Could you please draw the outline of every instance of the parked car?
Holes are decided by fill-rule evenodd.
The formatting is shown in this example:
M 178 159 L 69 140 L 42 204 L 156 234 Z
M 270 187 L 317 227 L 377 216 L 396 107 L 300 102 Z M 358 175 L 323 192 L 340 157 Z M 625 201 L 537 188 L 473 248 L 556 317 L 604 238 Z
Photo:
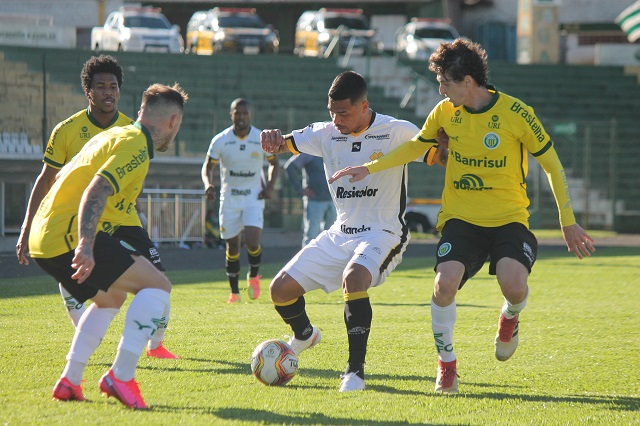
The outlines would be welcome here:
M 91 45 L 93 50 L 179 53 L 184 52 L 184 43 L 180 33 L 180 28 L 176 25 L 172 25 L 162 13 L 160 8 L 148 7 L 131 7 L 125 6 L 110 14 L 102 27 L 93 27 L 91 34 Z
M 208 11 L 195 11 L 192 15 L 189 21 L 188 21 L 185 40 L 185 49 L 186 53 L 190 53 L 190 47 L 197 45 L 198 32 L 202 31 L 204 22 L 208 14 Z
M 438 48 L 441 43 L 454 40 L 460 36 L 457 30 L 446 19 L 422 18 L 412 18 L 411 21 L 400 28 L 397 33 L 395 50 L 399 59 L 404 60 L 428 60 L 433 51 Z
M 253 8 L 220 8 L 216 7 L 208 11 L 204 20 L 198 13 L 194 14 L 188 24 L 187 41 L 187 49 L 189 53 L 193 53 L 209 55 L 221 52 L 240 52 L 246 54 L 271 53 L 279 53 L 279 40 L 277 32 L 272 26 L 266 25 Z
M 334 37 L 339 37 L 339 42 L 336 46 L 341 53 L 345 53 L 350 45 L 352 54 L 362 55 L 377 52 L 377 45 L 374 39 L 376 33 L 374 29 L 371 29 L 367 18 L 363 13 L 362 9 L 336 9 L 324 8 L 317 11 L 306 11 L 300 17 L 296 25 L 294 53 L 300 56 L 312 56 L 323 57 Z

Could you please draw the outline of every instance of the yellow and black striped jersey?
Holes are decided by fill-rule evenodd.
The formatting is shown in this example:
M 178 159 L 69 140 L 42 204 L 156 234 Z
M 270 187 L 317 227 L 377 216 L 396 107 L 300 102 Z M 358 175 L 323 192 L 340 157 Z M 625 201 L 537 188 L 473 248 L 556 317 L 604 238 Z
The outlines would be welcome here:
M 96 175 L 104 177 L 112 186 L 114 194 L 108 197 L 105 209 L 100 219 L 97 230 L 112 234 L 118 226 L 124 224 L 131 213 L 135 214 L 135 201 L 142 188 L 149 166 L 149 161 L 153 156 L 153 144 L 149 131 L 138 122 L 124 127 L 116 127 L 102 132 L 90 140 L 78 154 L 66 165 L 62 168 L 56 181 L 40 205 L 34 217 L 29 243 L 31 257 L 49 258 L 57 256 L 72 250 L 77 246 L 78 234 L 78 212 L 81 199 L 85 190 Z

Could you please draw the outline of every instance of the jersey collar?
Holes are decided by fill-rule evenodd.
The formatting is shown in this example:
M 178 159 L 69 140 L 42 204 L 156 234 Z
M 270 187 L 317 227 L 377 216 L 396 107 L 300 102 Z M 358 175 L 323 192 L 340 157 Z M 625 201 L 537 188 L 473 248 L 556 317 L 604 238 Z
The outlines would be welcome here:
M 119 111 L 117 111 L 112 119 L 107 125 L 103 127 L 93 116 L 90 111 L 90 107 L 87 107 L 86 112 L 88 119 L 91 123 L 97 127 L 102 129 L 106 129 L 110 127 L 114 124 L 115 124 L 119 117 Z
M 150 133 L 148 129 L 138 121 L 137 121 L 133 123 L 133 126 L 141 130 L 145 136 L 147 141 L 147 146 L 149 154 L 149 158 L 152 159 L 154 158 L 154 150 L 153 141 Z
M 357 136 L 361 134 L 370 128 L 374 122 L 376 117 L 376 112 L 372 110 L 371 113 L 372 113 L 370 121 L 368 125 L 362 131 L 358 132 L 352 132 L 351 135 L 353 136 Z
M 492 99 L 486 106 L 479 110 L 474 111 L 469 109 L 465 106 L 464 107 L 465 111 L 471 114 L 478 114 L 486 112 L 492 108 L 497 102 L 499 97 L 499 91 L 492 85 L 486 85 L 487 88 L 493 95 Z

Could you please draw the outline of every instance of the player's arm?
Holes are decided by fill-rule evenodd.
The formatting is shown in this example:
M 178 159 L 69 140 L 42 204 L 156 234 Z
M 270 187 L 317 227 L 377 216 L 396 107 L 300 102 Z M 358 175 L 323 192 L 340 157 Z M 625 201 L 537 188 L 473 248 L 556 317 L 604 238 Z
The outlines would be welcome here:
M 549 145 L 538 153 L 533 154 L 544 170 L 547 176 L 558 208 L 560 223 L 565 241 L 569 252 L 573 252 L 580 260 L 585 256 L 590 256 L 595 250 L 594 241 L 580 226 L 576 221 L 573 211 L 569 193 L 569 190 L 564 170 L 555 150 L 549 141 Z
M 20 264 L 29 265 L 28 254 L 28 243 L 31 225 L 36 212 L 41 202 L 48 192 L 55 181 L 57 172 L 59 170 L 45 163 L 40 174 L 37 178 L 31 192 L 27 208 L 19 237 L 16 246 L 16 253 Z
M 428 145 L 417 136 L 409 141 L 404 143 L 385 155 L 371 162 L 366 163 L 361 166 L 351 167 L 347 167 L 333 174 L 329 180 L 329 184 L 344 176 L 351 175 L 349 182 L 353 183 L 361 180 L 371 173 L 382 171 L 390 168 L 408 163 L 423 155 L 432 145 Z
M 79 206 L 78 219 L 78 245 L 75 250 L 75 254 L 71 265 L 76 271 L 72 276 L 79 284 L 85 281 L 92 271 L 95 265 L 95 260 L 93 256 L 93 250 L 98 224 L 106 205 L 108 197 L 114 194 L 114 190 L 110 182 L 102 176 L 96 175 L 84 192 Z
M 203 164 L 201 172 L 201 175 L 205 190 L 205 195 L 207 199 L 211 200 L 215 200 L 215 187 L 213 183 L 213 172 L 218 163 L 218 161 L 212 158 L 207 155 Z
M 267 158 L 269 163 L 268 174 L 268 180 L 266 186 L 258 198 L 270 199 L 277 179 L 279 174 L 279 163 L 276 154 Z

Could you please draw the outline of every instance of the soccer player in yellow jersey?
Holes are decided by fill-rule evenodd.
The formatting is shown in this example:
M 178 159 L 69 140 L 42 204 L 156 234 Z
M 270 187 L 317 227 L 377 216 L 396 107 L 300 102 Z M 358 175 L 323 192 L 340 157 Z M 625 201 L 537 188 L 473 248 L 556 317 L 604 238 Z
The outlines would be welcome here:
M 91 139 L 71 161 L 61 169 L 54 184 L 42 201 L 33 219 L 29 243 L 31 256 L 41 268 L 58 280 L 73 297 L 81 303 L 90 298 L 98 308 L 112 308 L 114 302 L 111 292 L 135 294 L 126 314 L 124 329 L 113 366 L 99 381 L 100 390 L 108 396 L 113 396 L 130 408 L 139 409 L 147 408 L 134 377 L 139 357 L 147 342 L 157 329 L 168 309 L 171 283 L 140 251 L 114 234 L 116 228 L 126 222 L 129 214 L 135 210 L 135 201 L 141 189 L 155 150 L 165 151 L 176 136 L 182 121 L 183 107 L 188 97 L 177 84 L 172 87 L 154 83 L 143 94 L 138 119 L 134 124 L 106 130 Z M 85 314 L 75 333 L 65 368 L 53 391 L 53 398 L 59 400 L 84 400 L 81 384 L 83 373 L 89 357 L 97 347 L 103 335 L 84 326 Z
M 487 54 L 480 45 L 464 39 L 457 40 L 443 44 L 431 55 L 429 69 L 437 74 L 440 91 L 446 98 L 432 110 L 418 135 L 397 149 L 377 160 L 358 167 L 346 168 L 333 175 L 329 182 L 349 174 L 353 183 L 372 173 L 406 162 L 433 147 L 439 129 L 443 128 L 449 137 L 445 184 L 437 226 L 442 235 L 437 248 L 435 286 L 431 304 L 432 326 L 438 357 L 438 369 L 435 392 L 454 393 L 458 391 L 456 360 L 452 338 L 456 314 L 455 295 L 468 279 L 474 276 L 490 257 L 489 273 L 496 276 L 504 296 L 495 343 L 495 357 L 501 361 L 509 360 L 518 345 L 518 322 L 520 313 L 526 305 L 529 292 L 527 280 L 537 255 L 537 240 L 528 228 L 528 204 L 525 179 L 528 168 L 528 152 L 539 162 L 547 174 L 558 208 L 561 227 L 568 249 L 581 259 L 595 251 L 593 239 L 577 224 L 573 213 L 564 172 L 551 140 L 531 107 L 487 84 L 488 76 Z
M 117 109 L 123 77 L 122 68 L 113 57 L 106 55 L 92 56 L 83 66 L 81 80 L 85 95 L 89 102 L 89 107 L 74 114 L 57 125 L 52 132 L 44 156 L 42 170 L 33 187 L 16 249 L 18 259 L 21 264 L 28 264 L 28 242 L 32 221 L 36 211 L 42 200 L 52 186 L 59 170 L 73 158 L 92 137 L 105 130 L 117 126 L 124 126 L 133 123 L 132 119 L 121 113 Z M 136 211 L 132 209 L 121 226 L 117 228 L 116 235 L 123 239 L 143 253 L 160 271 L 164 271 L 158 251 L 142 226 Z M 106 329 L 126 298 L 126 293 L 118 295 L 112 291 L 114 309 L 101 310 L 96 307 L 91 308 L 85 327 Z M 146 355 L 162 358 L 178 358 L 163 346 L 162 342 L 169 317 L 163 319 L 159 330 L 149 342 Z M 60 283 L 59 288 L 73 326 L 77 327 L 80 319 L 86 310 L 85 305 L 74 299 Z

